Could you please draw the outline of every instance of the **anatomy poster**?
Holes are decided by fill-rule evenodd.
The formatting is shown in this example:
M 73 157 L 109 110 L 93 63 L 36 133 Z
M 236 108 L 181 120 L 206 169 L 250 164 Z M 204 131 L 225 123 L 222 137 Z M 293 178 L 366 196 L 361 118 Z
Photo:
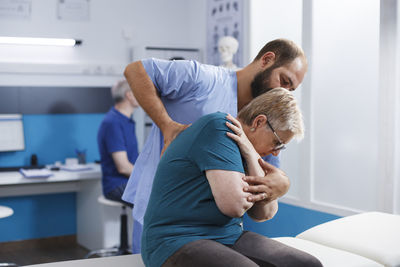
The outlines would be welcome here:
M 218 49 L 218 40 L 224 36 L 233 36 L 239 43 L 239 48 L 232 61 L 239 67 L 243 67 L 243 4 L 244 0 L 208 0 L 207 15 L 207 63 L 214 65 L 221 65 Z

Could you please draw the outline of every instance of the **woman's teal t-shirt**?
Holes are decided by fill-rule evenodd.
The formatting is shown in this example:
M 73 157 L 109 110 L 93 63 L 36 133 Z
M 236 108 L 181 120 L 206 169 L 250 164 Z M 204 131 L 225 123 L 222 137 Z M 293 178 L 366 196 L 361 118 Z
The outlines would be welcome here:
M 157 169 L 149 202 L 144 219 L 144 225 L 142 239 L 142 257 L 146 266 L 151 267 L 161 266 L 165 261 L 169 257 L 186 243 L 201 239 L 207 239 L 214 240 L 223 244 L 233 244 L 239 237 L 243 231 L 241 226 L 242 218 L 232 218 L 225 215 L 218 209 L 204 171 L 214 169 L 234 171 L 244 173 L 242 158 L 237 144 L 225 134 L 230 129 L 225 125 L 226 119 L 226 113 L 216 112 L 202 117 L 194 123 L 174 140 L 163 155 Z

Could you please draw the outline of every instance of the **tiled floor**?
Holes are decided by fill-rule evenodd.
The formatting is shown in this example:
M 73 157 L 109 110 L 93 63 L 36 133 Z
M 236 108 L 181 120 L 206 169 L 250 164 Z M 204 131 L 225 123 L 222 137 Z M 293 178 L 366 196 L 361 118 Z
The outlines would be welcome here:
M 89 251 L 76 243 L 76 236 L 65 236 L 61 237 L 54 237 L 50 238 L 10 242 L 0 243 L 0 263 L 5 262 L 10 262 L 15 263 L 21 266 L 43 263 L 78 259 L 82 259 Z

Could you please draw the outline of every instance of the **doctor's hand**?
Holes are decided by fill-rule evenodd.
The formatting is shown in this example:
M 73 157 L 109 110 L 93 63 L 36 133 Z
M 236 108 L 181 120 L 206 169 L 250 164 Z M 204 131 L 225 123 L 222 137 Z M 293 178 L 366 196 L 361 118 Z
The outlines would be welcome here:
M 262 202 L 268 203 L 286 194 L 289 189 L 290 185 L 289 179 L 285 173 L 281 170 L 266 162 L 260 158 L 259 161 L 260 166 L 262 167 L 265 173 L 265 177 L 255 176 L 246 176 L 242 179 L 250 185 L 244 188 L 244 191 L 252 193 L 252 195 L 248 197 L 248 201 L 255 202 L 264 201 Z
M 184 130 L 190 126 L 192 124 L 187 125 L 181 124 L 174 121 L 172 121 L 164 130 L 162 133 L 163 133 L 164 141 L 164 146 L 161 152 L 161 157 L 165 151 L 173 140 Z

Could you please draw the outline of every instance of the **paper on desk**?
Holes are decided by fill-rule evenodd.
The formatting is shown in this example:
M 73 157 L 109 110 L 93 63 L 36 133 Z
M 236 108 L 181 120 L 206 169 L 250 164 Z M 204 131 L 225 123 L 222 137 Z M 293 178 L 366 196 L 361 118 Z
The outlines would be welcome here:
M 76 164 L 72 165 L 64 165 L 59 168 L 62 170 L 75 172 L 78 171 L 82 171 L 91 170 L 92 168 L 84 164 Z
M 20 172 L 21 173 L 22 173 L 25 178 L 46 178 L 51 176 L 54 174 L 49 170 L 44 168 L 42 169 L 22 169 L 21 167 Z

